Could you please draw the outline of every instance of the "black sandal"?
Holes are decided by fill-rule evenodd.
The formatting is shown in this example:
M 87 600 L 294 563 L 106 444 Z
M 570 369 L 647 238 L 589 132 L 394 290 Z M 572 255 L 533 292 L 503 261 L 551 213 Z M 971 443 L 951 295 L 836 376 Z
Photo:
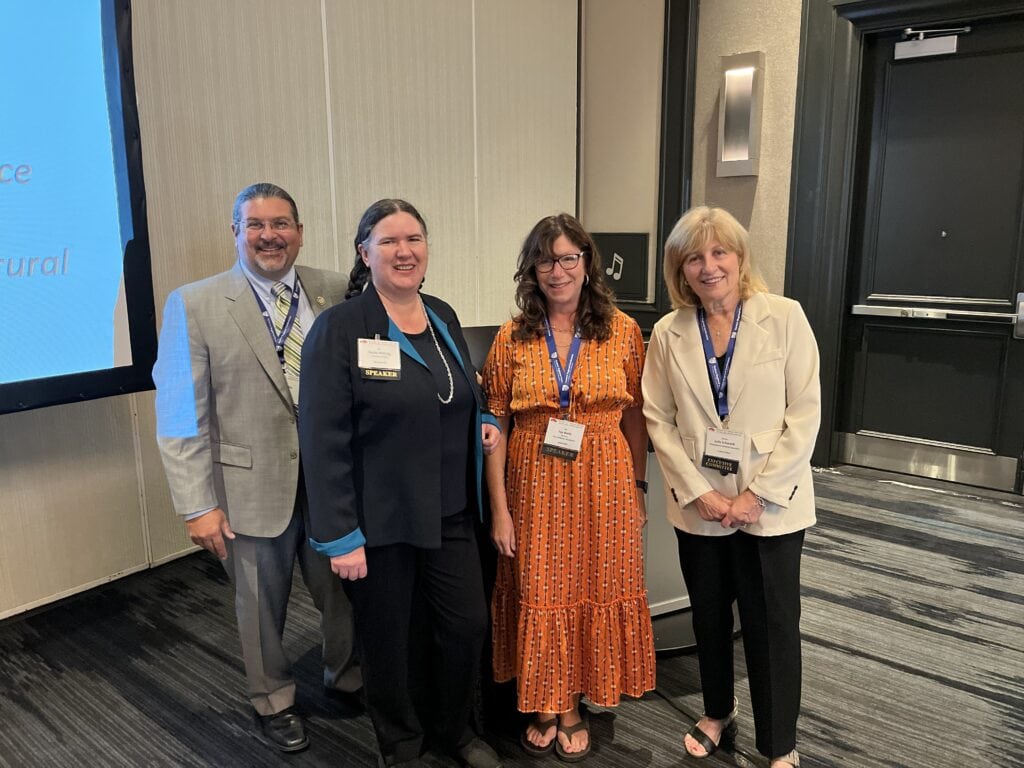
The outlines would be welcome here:
M 584 759 L 590 752 L 592 743 L 590 737 L 589 724 L 587 716 L 581 713 L 581 720 L 576 724 L 569 726 L 563 726 L 559 723 L 556 734 L 555 741 L 555 747 L 556 755 L 561 761 L 571 763 L 578 762 Z M 588 735 L 588 742 L 586 747 L 582 750 L 578 752 L 568 752 L 562 745 L 558 738 L 559 733 L 566 735 L 570 741 L 573 735 L 582 730 L 586 731 Z
M 696 759 L 706 759 L 716 752 L 720 746 L 729 747 L 735 740 L 738 727 L 735 721 L 738 710 L 738 705 L 734 698 L 734 707 L 732 711 L 723 721 L 723 725 L 717 744 L 695 723 L 686 734 L 696 741 L 705 751 L 702 755 L 692 753 L 686 746 L 684 736 L 684 749 L 689 757 Z M 702 718 L 707 716 L 703 713 Z
M 551 753 L 555 748 L 555 744 L 557 740 L 557 724 L 558 720 L 557 715 L 552 715 L 549 720 L 542 720 L 538 717 L 534 718 L 523 731 L 520 738 L 520 744 L 523 750 L 529 755 L 535 757 L 543 757 Z M 529 741 L 527 734 L 527 729 L 531 723 L 541 734 L 545 734 L 550 728 L 556 728 L 556 733 L 552 739 L 544 747 L 540 747 Z

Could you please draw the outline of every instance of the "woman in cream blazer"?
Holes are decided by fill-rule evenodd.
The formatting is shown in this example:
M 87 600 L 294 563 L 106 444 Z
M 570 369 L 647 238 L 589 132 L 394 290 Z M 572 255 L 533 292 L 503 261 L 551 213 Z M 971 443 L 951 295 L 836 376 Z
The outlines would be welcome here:
M 758 750 L 771 759 L 772 768 L 800 765 L 795 746 L 800 697 L 799 569 L 804 530 L 816 522 L 810 459 L 821 418 L 817 342 L 797 302 L 768 293 L 752 265 L 746 230 L 725 210 L 702 207 L 687 212 L 675 226 L 665 246 L 664 275 L 675 310 L 661 319 L 653 328 L 643 378 L 644 415 L 667 486 L 668 516 L 677 531 L 681 567 L 691 601 L 706 714 L 683 739 L 690 757 L 705 758 L 736 731 L 732 642 L 732 602 L 737 600 L 742 627 Z

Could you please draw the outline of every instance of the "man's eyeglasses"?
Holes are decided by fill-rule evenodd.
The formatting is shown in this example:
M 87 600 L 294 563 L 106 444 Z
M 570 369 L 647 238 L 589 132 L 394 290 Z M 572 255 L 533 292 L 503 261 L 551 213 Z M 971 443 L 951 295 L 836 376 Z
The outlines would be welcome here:
M 278 218 L 266 221 L 254 219 L 248 219 L 243 222 L 243 226 L 246 231 L 253 233 L 263 231 L 268 225 L 273 232 L 282 232 L 291 230 L 295 228 L 295 222 L 289 218 Z
M 562 255 L 555 259 L 546 258 L 544 259 L 538 259 L 535 263 L 535 268 L 538 273 L 547 273 L 552 271 L 556 262 L 566 271 L 574 269 L 579 263 L 583 255 L 582 253 Z

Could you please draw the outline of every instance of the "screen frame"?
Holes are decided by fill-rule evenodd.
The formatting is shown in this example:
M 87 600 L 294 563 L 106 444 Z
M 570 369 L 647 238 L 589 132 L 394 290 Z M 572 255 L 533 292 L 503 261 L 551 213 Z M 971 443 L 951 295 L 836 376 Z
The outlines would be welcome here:
M 107 22 L 112 13 L 120 79 L 124 145 L 133 235 L 126 245 L 123 257 L 123 276 L 133 365 L 100 370 L 0 384 L 0 415 L 74 402 L 80 402 L 153 389 L 151 371 L 156 358 L 157 338 L 141 142 L 133 65 L 131 0 L 101 0 L 101 8 Z

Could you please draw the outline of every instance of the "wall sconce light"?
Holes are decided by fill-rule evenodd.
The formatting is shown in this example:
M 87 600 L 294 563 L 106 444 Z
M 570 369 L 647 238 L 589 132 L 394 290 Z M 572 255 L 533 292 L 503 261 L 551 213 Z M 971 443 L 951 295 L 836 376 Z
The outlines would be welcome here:
M 759 51 L 722 57 L 722 74 L 718 134 L 718 152 L 716 172 L 717 177 L 742 176 L 756 176 L 758 172 L 763 95 L 764 66 L 765 54 Z

